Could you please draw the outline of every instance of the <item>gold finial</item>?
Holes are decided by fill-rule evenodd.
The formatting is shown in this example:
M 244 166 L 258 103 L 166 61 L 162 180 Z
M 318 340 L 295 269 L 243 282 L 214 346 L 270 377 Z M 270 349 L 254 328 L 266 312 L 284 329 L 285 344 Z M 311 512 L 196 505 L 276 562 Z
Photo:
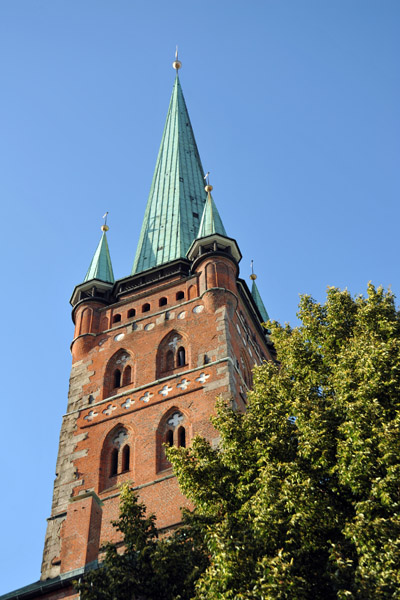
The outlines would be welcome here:
M 172 64 L 174 69 L 177 71 L 181 68 L 182 64 L 178 59 L 178 46 L 176 46 L 175 59 L 175 60 Z
M 208 172 L 204 175 L 203 179 L 206 180 L 206 183 L 205 190 L 208 194 L 209 193 L 213 190 L 213 186 L 209 184 L 209 178 L 210 172 Z
M 255 281 L 257 277 L 257 276 L 258 275 L 254 274 L 253 267 L 253 260 L 251 260 L 251 268 L 252 272 L 250 276 L 250 279 L 253 281 Z
M 101 229 L 103 232 L 107 232 L 109 229 L 109 227 L 107 225 L 107 220 L 108 210 L 103 216 L 102 218 L 104 219 L 104 223 L 101 227 Z

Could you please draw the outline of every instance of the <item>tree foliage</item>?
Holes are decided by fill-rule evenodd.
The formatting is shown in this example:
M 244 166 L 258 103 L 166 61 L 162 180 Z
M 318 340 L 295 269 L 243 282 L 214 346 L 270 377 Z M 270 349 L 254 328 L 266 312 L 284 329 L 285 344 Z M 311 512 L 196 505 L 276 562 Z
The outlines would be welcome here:
M 109 543 L 104 546 L 104 558 L 99 568 L 88 573 L 81 582 L 75 582 L 75 587 L 80 593 L 81 600 L 188 600 L 194 595 L 194 583 L 207 564 L 207 558 L 199 532 L 196 518 L 188 513 L 183 513 L 183 526 L 168 537 L 158 539 L 154 515 L 147 516 L 145 504 L 139 502 L 137 497 L 127 484 L 121 488 L 119 517 L 112 525 L 122 533 L 123 546 Z
M 196 598 L 205 600 L 228 599 L 380 599 L 400 598 L 400 415 L 400 320 L 392 294 L 369 285 L 367 297 L 352 298 L 347 291 L 329 288 L 326 303 L 321 305 L 308 296 L 302 297 L 299 310 L 300 326 L 295 328 L 269 323 L 279 363 L 266 363 L 255 370 L 254 390 L 249 395 L 247 413 L 239 414 L 220 402 L 214 423 L 221 436 L 220 448 L 214 450 L 205 439 L 196 438 L 190 448 L 168 450 L 183 492 L 194 502 L 199 518 L 209 520 L 202 528 L 210 563 L 196 585 Z

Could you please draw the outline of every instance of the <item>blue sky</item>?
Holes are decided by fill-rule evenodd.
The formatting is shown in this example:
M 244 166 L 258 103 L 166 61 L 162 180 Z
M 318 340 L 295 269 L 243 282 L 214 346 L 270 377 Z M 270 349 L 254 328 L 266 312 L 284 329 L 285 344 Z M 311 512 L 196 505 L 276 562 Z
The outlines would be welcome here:
M 68 301 L 75 285 L 82 281 L 100 237 L 101 216 L 108 209 L 110 230 L 108 238 L 116 278 L 130 273 L 174 78 L 171 65 L 177 43 L 182 61 L 181 81 L 204 167 L 210 171 L 214 197 L 228 234 L 237 239 L 243 255 L 240 274 L 248 280 L 252 258 L 258 275 L 257 282 L 271 318 L 295 323 L 299 293 L 308 293 L 323 301 L 327 285 L 346 287 L 354 294 L 364 293 L 368 280 L 389 287 L 400 296 L 399 245 L 400 72 L 398 68 L 400 12 L 399 0 L 284 0 L 139 2 L 134 0 L 1 0 L 0 7 L 0 187 L 2 231 L 2 435 L 0 440 L 2 461 L 0 595 L 39 579 L 46 520 L 49 515 L 60 424 L 66 405 L 73 329 Z

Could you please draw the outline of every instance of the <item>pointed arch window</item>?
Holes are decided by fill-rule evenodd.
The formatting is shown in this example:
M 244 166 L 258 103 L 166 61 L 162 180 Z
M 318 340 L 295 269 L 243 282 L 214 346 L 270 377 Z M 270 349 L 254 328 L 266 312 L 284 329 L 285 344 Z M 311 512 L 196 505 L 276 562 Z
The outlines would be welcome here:
M 185 417 L 183 413 L 176 409 L 172 411 L 169 411 L 161 421 L 157 431 L 157 467 L 158 471 L 164 470 L 170 468 L 171 466 L 166 456 L 165 447 L 177 446 L 178 447 L 186 447 L 187 443 L 187 431 L 185 427 Z
M 122 426 L 118 426 L 109 433 L 104 442 L 101 455 L 99 487 L 99 491 L 112 487 L 121 482 L 119 476 L 125 473 L 130 473 L 131 469 L 132 457 L 130 437 L 127 429 Z
M 124 386 L 132 384 L 134 375 L 133 362 L 131 354 L 127 351 L 123 349 L 120 349 L 110 358 L 107 364 L 104 375 L 102 395 L 103 399 L 107 398 L 116 394 L 118 389 Z
M 190 365 L 190 347 L 187 346 L 181 334 L 175 331 L 171 331 L 161 342 L 158 349 L 157 354 L 156 372 L 158 377 L 162 377 L 176 369 L 188 366 Z

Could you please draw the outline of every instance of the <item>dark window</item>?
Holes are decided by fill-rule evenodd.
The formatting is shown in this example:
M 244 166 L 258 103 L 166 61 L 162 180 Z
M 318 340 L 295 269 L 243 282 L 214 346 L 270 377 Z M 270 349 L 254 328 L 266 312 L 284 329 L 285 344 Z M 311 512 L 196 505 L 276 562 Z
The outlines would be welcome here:
M 174 367 L 174 357 L 172 349 L 167 352 L 166 359 L 166 370 L 168 371 L 173 369 Z
M 132 309 L 129 310 L 127 314 L 127 317 L 130 318 L 134 317 L 136 314 L 136 310 L 132 308 Z
M 121 314 L 115 314 L 113 317 L 113 323 L 116 323 L 121 321 Z
M 119 369 L 115 369 L 117 370 L 114 373 L 114 388 L 119 388 L 121 385 L 121 372 Z
M 129 445 L 125 445 L 123 449 L 122 460 L 122 471 L 129 471 L 130 465 L 130 449 Z
M 88 403 L 91 404 L 93 404 L 94 400 L 94 399 L 93 395 L 89 395 Z
M 178 366 L 183 366 L 186 364 L 185 349 L 182 347 L 181 346 L 178 350 L 177 357 L 177 362 Z
M 131 368 L 128 364 L 124 369 L 123 374 L 123 386 L 125 386 L 131 383 Z
M 110 476 L 114 476 L 117 474 L 118 470 L 118 451 L 115 447 L 112 451 L 111 456 L 111 461 Z
M 181 447 L 186 447 L 186 439 L 185 428 L 181 426 L 178 430 L 178 446 Z
M 199 218 L 199 214 L 194 212 L 193 213 L 193 217 L 198 219 Z
M 142 311 L 143 313 L 146 312 L 150 311 L 150 305 L 151 304 L 147 303 L 142 306 Z
M 177 292 L 176 296 L 176 300 L 179 300 L 184 299 L 184 292 L 182 291 L 178 291 L 180 292 Z
M 159 305 L 160 307 L 163 306 L 167 305 L 167 298 L 165 297 L 161 297 L 159 301 Z
M 169 446 L 173 446 L 173 432 L 172 430 L 168 430 L 166 434 L 166 444 Z

